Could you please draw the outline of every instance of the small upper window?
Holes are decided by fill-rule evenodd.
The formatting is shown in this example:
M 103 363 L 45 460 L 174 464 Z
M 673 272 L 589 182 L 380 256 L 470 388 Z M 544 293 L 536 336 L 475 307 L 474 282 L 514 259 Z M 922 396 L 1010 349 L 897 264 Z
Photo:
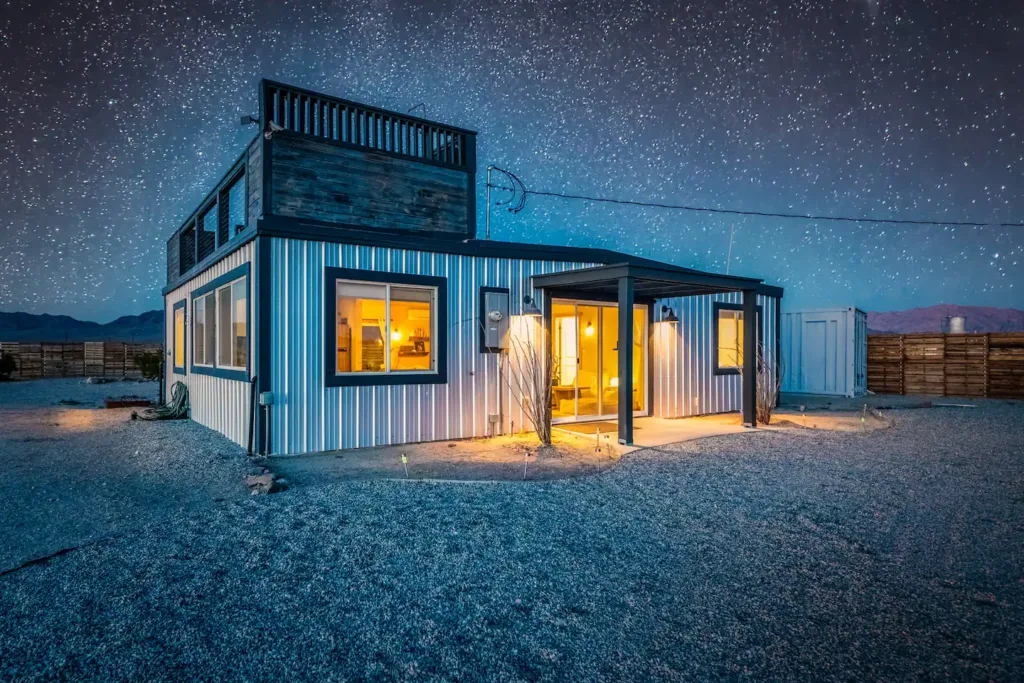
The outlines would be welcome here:
M 336 373 L 395 373 L 436 371 L 435 347 L 434 349 L 437 289 L 433 287 L 336 280 Z
M 230 239 L 244 230 L 247 222 L 247 213 L 245 199 L 245 193 L 246 185 L 244 175 L 234 182 L 230 187 L 227 194 L 228 198 L 228 227 L 229 235 L 228 239 Z

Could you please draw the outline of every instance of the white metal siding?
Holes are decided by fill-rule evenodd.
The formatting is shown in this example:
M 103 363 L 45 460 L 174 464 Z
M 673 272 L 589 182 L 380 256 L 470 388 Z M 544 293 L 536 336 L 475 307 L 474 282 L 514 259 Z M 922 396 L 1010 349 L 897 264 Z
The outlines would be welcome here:
M 276 401 L 271 410 L 271 453 L 288 454 L 488 435 L 487 415 L 496 414 L 499 390 L 504 407 L 504 430 L 524 427 L 524 417 L 506 381 L 499 383 L 497 374 L 499 354 L 478 354 L 478 303 L 480 286 L 509 287 L 512 316 L 517 316 L 525 293 L 532 294 L 530 276 L 591 266 L 597 264 L 489 258 L 279 238 L 271 239 L 271 386 Z M 448 383 L 430 385 L 325 387 L 324 267 L 338 267 L 447 277 L 448 313 Z M 529 326 L 529 322 L 513 319 L 513 325 Z
M 253 260 L 254 242 L 249 242 L 207 270 L 165 296 L 165 322 L 166 376 L 167 396 L 170 397 L 170 388 L 177 381 L 183 381 L 189 389 L 190 413 L 192 420 L 223 434 L 236 443 L 244 447 L 248 442 L 250 418 L 250 385 L 246 382 L 191 373 L 192 347 L 192 315 L 190 293 L 244 263 L 250 263 L 249 292 L 250 319 L 249 340 L 250 369 L 255 361 L 254 348 L 255 297 L 253 290 L 255 279 Z M 189 300 L 186 309 L 186 375 L 174 374 L 171 353 L 173 349 L 173 305 L 183 300 Z
M 783 391 L 789 392 L 846 396 L 850 397 L 862 395 L 866 390 L 866 360 L 867 330 L 866 313 L 850 306 L 846 308 L 783 311 L 781 325 L 781 345 L 784 368 Z
M 714 375 L 714 333 L 713 306 L 715 302 L 742 304 L 742 293 L 735 293 L 672 298 L 657 301 L 655 308 L 655 320 L 662 320 L 661 306 L 666 305 L 673 309 L 679 319 L 679 324 L 659 323 L 654 325 L 652 347 L 654 400 L 653 415 L 657 417 L 674 418 L 737 411 L 742 409 L 742 379 L 740 375 Z M 775 298 L 758 296 L 757 303 L 761 308 L 761 338 L 768 358 L 774 358 L 776 330 Z

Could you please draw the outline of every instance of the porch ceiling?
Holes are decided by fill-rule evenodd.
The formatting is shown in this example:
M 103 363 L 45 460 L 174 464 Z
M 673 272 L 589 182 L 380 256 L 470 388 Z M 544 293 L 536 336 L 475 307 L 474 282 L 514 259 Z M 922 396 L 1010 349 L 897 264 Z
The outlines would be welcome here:
M 618 296 L 618 283 L 621 278 L 630 277 L 634 282 L 634 296 L 638 299 L 651 299 L 753 290 L 763 293 L 778 289 L 765 285 L 757 279 L 715 274 L 668 266 L 663 268 L 622 263 L 533 276 L 532 280 L 535 288 L 543 289 L 556 296 L 561 295 L 576 297 L 595 296 L 614 298 Z

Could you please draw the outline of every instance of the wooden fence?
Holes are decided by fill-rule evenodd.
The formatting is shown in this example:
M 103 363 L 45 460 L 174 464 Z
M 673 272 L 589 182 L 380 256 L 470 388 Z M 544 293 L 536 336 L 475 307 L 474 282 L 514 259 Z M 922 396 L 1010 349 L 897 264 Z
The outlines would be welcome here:
M 13 379 L 55 378 L 64 377 L 116 377 L 141 378 L 141 373 L 135 363 L 135 357 L 144 352 L 164 353 L 162 345 L 157 343 L 85 342 L 48 343 L 0 342 L 0 350 L 14 356 L 17 369 L 13 375 Z
M 868 335 L 867 386 L 871 392 L 886 394 L 919 394 L 949 396 L 1024 398 L 1024 333 L 992 333 L 988 334 L 932 334 Z

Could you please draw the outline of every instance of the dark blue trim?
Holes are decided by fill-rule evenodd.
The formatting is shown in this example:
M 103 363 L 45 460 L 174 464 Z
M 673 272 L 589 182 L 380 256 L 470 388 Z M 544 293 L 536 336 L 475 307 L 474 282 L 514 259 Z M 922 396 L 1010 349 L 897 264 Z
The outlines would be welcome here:
M 716 278 L 728 278 L 737 282 L 737 287 L 749 286 L 757 290 L 758 294 L 768 296 L 782 296 L 782 288 L 764 284 L 756 279 L 713 274 L 600 248 L 575 247 L 507 242 L 492 240 L 462 239 L 459 233 L 444 234 L 366 228 L 338 222 L 326 222 L 303 218 L 265 215 L 257 224 L 258 235 L 363 246 L 386 247 L 435 253 L 467 255 L 473 257 L 609 264 L 627 264 L 638 267 L 648 267 Z M 638 293 L 637 300 L 654 298 Z
M 240 381 L 245 382 L 249 382 L 248 370 L 232 370 L 216 367 L 192 366 L 192 374 L 209 376 L 223 379 Z
M 188 343 L 189 317 L 187 307 L 188 299 L 183 299 L 172 305 L 172 326 L 171 345 L 172 351 L 171 358 L 172 370 L 174 374 L 183 375 L 187 375 L 187 371 L 186 366 L 177 366 L 175 362 L 176 358 L 176 331 L 173 326 L 176 315 L 177 309 L 185 309 L 184 316 L 184 352 L 183 357 L 188 364 Z
M 250 284 L 250 264 L 247 262 L 216 278 L 209 283 L 193 291 L 190 296 L 192 309 L 194 312 L 194 301 L 222 286 L 240 278 L 244 277 L 246 293 L 246 328 L 249 345 L 246 356 L 246 366 L 244 370 L 217 367 L 217 345 L 220 341 L 215 334 L 215 345 L 213 356 L 213 367 L 189 363 L 193 374 L 210 376 L 225 379 L 248 382 L 252 365 L 251 355 L 253 335 L 254 334 L 251 323 L 252 291 Z M 195 332 L 191 327 L 187 327 L 187 334 Z M 219 320 L 219 311 L 214 314 Z M 206 322 L 209 324 L 209 315 Z
M 271 237 L 258 237 L 255 246 L 255 263 L 254 284 L 256 318 L 255 355 L 256 360 L 255 369 L 257 384 L 257 394 L 272 390 L 271 375 L 271 343 L 272 339 L 271 322 L 272 283 L 271 258 Z M 265 410 L 256 407 L 256 453 L 269 453 L 268 427 L 265 423 Z
M 730 310 L 743 312 L 743 308 L 742 304 L 735 304 L 724 302 L 713 302 L 712 329 L 713 372 L 715 376 L 731 375 L 741 375 L 741 368 L 719 368 L 719 361 L 718 352 L 719 346 L 719 331 L 718 318 L 720 310 Z M 762 306 L 757 305 L 757 334 L 759 343 L 762 333 Z
M 447 278 L 432 276 L 330 267 L 325 267 L 325 316 L 324 320 L 325 338 L 325 350 L 324 365 L 325 386 L 365 386 L 447 384 L 448 378 L 448 313 Z M 336 354 L 335 326 L 336 314 L 336 283 L 338 279 L 385 283 L 389 284 L 437 287 L 436 306 L 436 320 L 437 339 L 431 341 L 437 364 L 437 372 L 370 374 L 339 375 L 335 372 Z

